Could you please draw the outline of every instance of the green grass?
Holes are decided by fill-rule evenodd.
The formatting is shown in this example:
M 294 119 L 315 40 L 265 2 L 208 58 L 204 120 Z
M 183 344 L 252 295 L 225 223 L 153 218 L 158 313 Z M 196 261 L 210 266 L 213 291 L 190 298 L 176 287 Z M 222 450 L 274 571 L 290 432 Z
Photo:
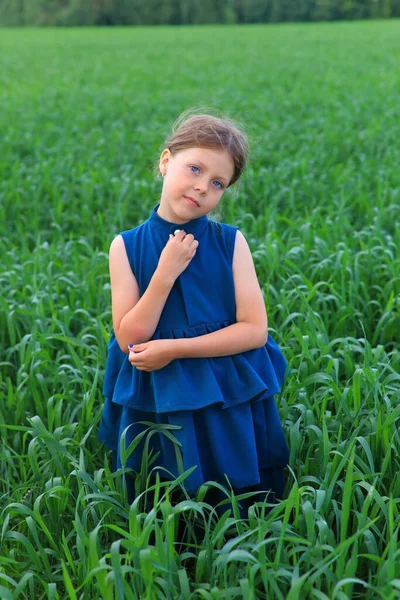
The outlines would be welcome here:
M 0 597 L 4 599 L 235 599 L 298 600 L 395 599 L 400 597 L 399 529 L 400 525 L 400 234 L 400 123 L 398 117 L 400 21 L 266 26 L 73 30 L 0 30 L 0 86 L 0 304 Z M 158 200 L 161 185 L 150 172 L 172 122 L 186 107 L 209 104 L 244 122 L 252 141 L 252 158 L 236 194 L 228 191 L 220 204 L 220 218 L 241 228 L 251 246 L 268 313 L 270 330 L 288 359 L 293 372 L 277 402 L 291 452 L 284 500 L 267 514 L 263 503 L 255 503 L 246 522 L 238 519 L 237 501 L 226 488 L 225 514 L 216 516 L 204 485 L 193 499 L 184 490 L 185 473 L 171 484 L 156 482 L 153 502 L 146 501 L 147 478 L 158 457 L 143 455 L 143 468 L 134 481 L 138 498 L 129 506 L 121 477 L 110 471 L 109 451 L 96 440 L 102 404 L 101 392 L 111 320 L 107 254 L 113 235 L 146 219 Z

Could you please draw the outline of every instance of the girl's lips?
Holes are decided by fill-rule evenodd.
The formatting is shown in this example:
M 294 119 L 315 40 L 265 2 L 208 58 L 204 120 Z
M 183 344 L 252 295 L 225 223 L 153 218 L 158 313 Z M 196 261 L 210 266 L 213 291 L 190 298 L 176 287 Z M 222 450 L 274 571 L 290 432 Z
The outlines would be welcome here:
M 199 207 L 199 205 L 193 198 L 184 196 L 185 199 L 188 200 L 188 201 L 191 205 Z

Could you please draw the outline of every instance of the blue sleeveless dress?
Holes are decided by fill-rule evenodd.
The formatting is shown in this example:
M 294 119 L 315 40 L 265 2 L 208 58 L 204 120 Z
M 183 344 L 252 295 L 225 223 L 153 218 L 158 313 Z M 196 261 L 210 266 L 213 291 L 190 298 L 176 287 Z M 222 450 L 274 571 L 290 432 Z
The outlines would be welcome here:
M 148 426 L 137 422 L 165 423 L 181 427 L 171 432 L 180 441 L 184 470 L 197 466 L 184 482 L 186 489 L 195 493 L 203 482 L 213 480 L 227 486 L 226 474 L 234 489 L 270 490 L 282 499 L 284 484 L 284 470 L 289 460 L 289 450 L 274 399 L 290 370 L 287 361 L 270 334 L 264 347 L 223 357 L 176 359 L 160 370 L 149 372 L 138 370 L 131 365 L 126 354 L 121 351 L 113 333 L 109 342 L 103 393 L 105 400 L 98 434 L 99 440 L 115 452 L 117 467 L 121 467 L 119 446 L 122 432 L 126 429 L 126 446 Z M 196 254 L 186 269 L 177 279 L 166 302 L 152 339 L 193 338 L 219 330 L 237 322 L 232 263 L 237 227 L 216 222 L 204 216 L 179 225 L 166 221 L 157 214 L 158 204 L 145 222 L 135 228 L 121 233 L 130 265 L 138 283 L 140 295 L 144 293 L 158 264 L 159 257 L 171 234 L 178 228 L 192 234 L 200 242 Z M 150 438 L 153 451 L 160 452 L 155 464 L 178 476 L 174 445 L 165 435 L 157 433 Z M 126 466 L 140 472 L 143 440 L 129 456 Z

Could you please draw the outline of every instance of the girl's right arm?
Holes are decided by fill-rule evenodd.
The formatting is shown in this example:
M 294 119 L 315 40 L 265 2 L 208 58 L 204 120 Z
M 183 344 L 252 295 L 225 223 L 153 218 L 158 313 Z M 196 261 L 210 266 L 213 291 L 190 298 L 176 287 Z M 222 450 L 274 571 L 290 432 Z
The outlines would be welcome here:
M 130 266 L 127 256 L 124 242 L 122 236 L 118 235 L 110 245 L 109 261 L 112 303 L 112 315 L 114 332 L 119 346 L 124 353 L 129 354 L 128 344 L 137 344 L 148 341 L 152 336 L 156 328 L 166 301 L 173 286 L 175 280 L 157 268 L 144 294 L 140 298 L 139 286 Z
M 147 288 L 141 297 L 138 284 L 130 266 L 122 236 L 118 235 L 111 244 L 109 254 L 109 261 L 112 303 L 112 314 L 114 333 L 120 348 L 124 353 L 129 354 L 128 344 L 133 345 L 149 341 L 152 337 L 160 319 L 162 311 L 176 279 L 186 268 L 196 253 L 198 242 L 191 233 L 187 235 L 182 229 L 176 236 L 171 236 L 160 256 L 159 262 Z

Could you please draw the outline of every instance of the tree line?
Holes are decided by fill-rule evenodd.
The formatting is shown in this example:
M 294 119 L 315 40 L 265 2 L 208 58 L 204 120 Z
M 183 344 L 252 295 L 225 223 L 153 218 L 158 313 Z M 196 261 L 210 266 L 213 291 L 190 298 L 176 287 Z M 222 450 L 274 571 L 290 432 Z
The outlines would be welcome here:
M 400 17 L 400 0 L 0 0 L 0 26 L 95 26 L 132 25 L 160 25 L 221 24 L 345 20 Z

